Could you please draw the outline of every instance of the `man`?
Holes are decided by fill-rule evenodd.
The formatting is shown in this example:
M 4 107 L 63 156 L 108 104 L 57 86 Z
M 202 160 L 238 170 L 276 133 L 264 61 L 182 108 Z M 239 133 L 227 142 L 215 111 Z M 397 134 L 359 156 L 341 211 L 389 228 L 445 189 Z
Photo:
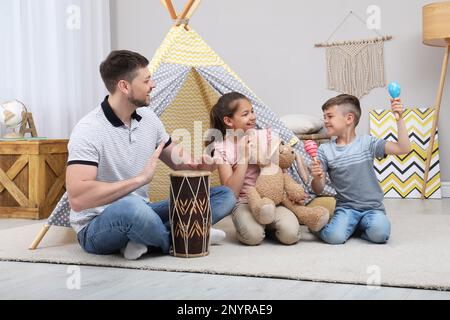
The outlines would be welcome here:
M 171 156 L 175 147 L 160 120 L 152 110 L 146 107 L 150 105 L 150 94 L 155 85 L 152 80 L 148 67 L 149 61 L 138 53 L 127 51 L 113 51 L 100 66 L 101 76 L 110 94 L 102 104 L 82 119 L 73 130 L 69 144 L 69 155 L 66 182 L 70 205 L 72 210 L 70 216 L 71 224 L 77 233 L 78 241 L 85 251 L 95 254 L 111 254 L 121 250 L 126 259 L 137 259 L 146 252 L 149 246 L 160 248 L 163 253 L 169 253 L 170 235 L 168 227 L 169 213 L 169 202 L 148 203 L 148 186 L 154 176 L 158 158 L 174 170 L 215 170 L 215 165 L 195 165 L 186 157 L 180 166 L 175 164 Z M 226 187 L 211 188 L 212 223 L 216 223 L 230 213 L 235 203 L 234 193 Z M 224 232 L 214 229 L 211 236 L 212 243 L 224 236 Z

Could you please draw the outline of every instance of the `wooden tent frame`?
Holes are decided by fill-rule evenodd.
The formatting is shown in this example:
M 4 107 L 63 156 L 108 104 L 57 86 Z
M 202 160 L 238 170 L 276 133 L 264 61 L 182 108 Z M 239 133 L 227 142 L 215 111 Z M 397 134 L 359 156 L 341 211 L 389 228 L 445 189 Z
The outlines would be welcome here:
M 161 4 L 168 10 L 170 16 L 174 22 L 174 25 L 177 26 L 183 25 L 188 32 L 190 30 L 189 23 L 190 19 L 198 8 L 202 0 L 189 0 L 184 7 L 184 8 L 180 15 L 178 15 L 173 5 L 172 0 L 160 0 Z

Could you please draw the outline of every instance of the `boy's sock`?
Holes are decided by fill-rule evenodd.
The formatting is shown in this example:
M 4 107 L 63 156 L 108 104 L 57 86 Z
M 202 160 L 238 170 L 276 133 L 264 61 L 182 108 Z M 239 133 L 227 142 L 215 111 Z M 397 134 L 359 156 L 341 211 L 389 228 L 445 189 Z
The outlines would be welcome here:
M 131 241 L 129 241 L 125 247 L 121 249 L 121 252 L 126 260 L 136 260 L 139 258 L 148 251 L 148 247 L 146 245 L 138 243 Z
M 211 244 L 212 245 L 216 245 L 221 243 L 226 237 L 226 233 L 223 231 L 219 229 L 217 229 L 211 228 L 210 234 Z

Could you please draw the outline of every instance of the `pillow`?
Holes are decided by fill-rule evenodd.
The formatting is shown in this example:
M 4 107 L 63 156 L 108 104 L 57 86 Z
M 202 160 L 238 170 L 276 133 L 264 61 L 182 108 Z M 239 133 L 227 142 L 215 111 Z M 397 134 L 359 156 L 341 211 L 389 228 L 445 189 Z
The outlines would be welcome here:
M 321 118 L 308 115 L 298 114 L 292 114 L 286 115 L 279 119 L 285 124 L 287 128 L 291 130 L 296 134 L 308 134 L 315 133 L 319 131 L 323 128 L 324 124 Z

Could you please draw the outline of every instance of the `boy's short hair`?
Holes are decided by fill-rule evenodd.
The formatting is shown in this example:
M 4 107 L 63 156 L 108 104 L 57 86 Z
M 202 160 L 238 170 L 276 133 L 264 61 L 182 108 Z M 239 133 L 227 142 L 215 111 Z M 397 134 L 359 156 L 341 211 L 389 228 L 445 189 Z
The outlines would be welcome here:
M 126 50 L 120 50 L 118 51 L 112 51 L 106 59 L 100 66 L 100 73 L 106 87 L 111 94 L 114 94 L 117 84 L 121 79 L 131 83 L 136 76 L 139 69 L 147 67 L 149 63 L 148 59 L 138 53 Z
M 357 126 L 360 120 L 361 116 L 361 111 L 360 102 L 358 98 L 352 95 L 346 94 L 342 94 L 328 100 L 322 107 L 322 109 L 324 112 L 329 108 L 335 105 L 338 106 L 341 111 L 345 114 L 352 113 L 355 118 L 355 127 Z

